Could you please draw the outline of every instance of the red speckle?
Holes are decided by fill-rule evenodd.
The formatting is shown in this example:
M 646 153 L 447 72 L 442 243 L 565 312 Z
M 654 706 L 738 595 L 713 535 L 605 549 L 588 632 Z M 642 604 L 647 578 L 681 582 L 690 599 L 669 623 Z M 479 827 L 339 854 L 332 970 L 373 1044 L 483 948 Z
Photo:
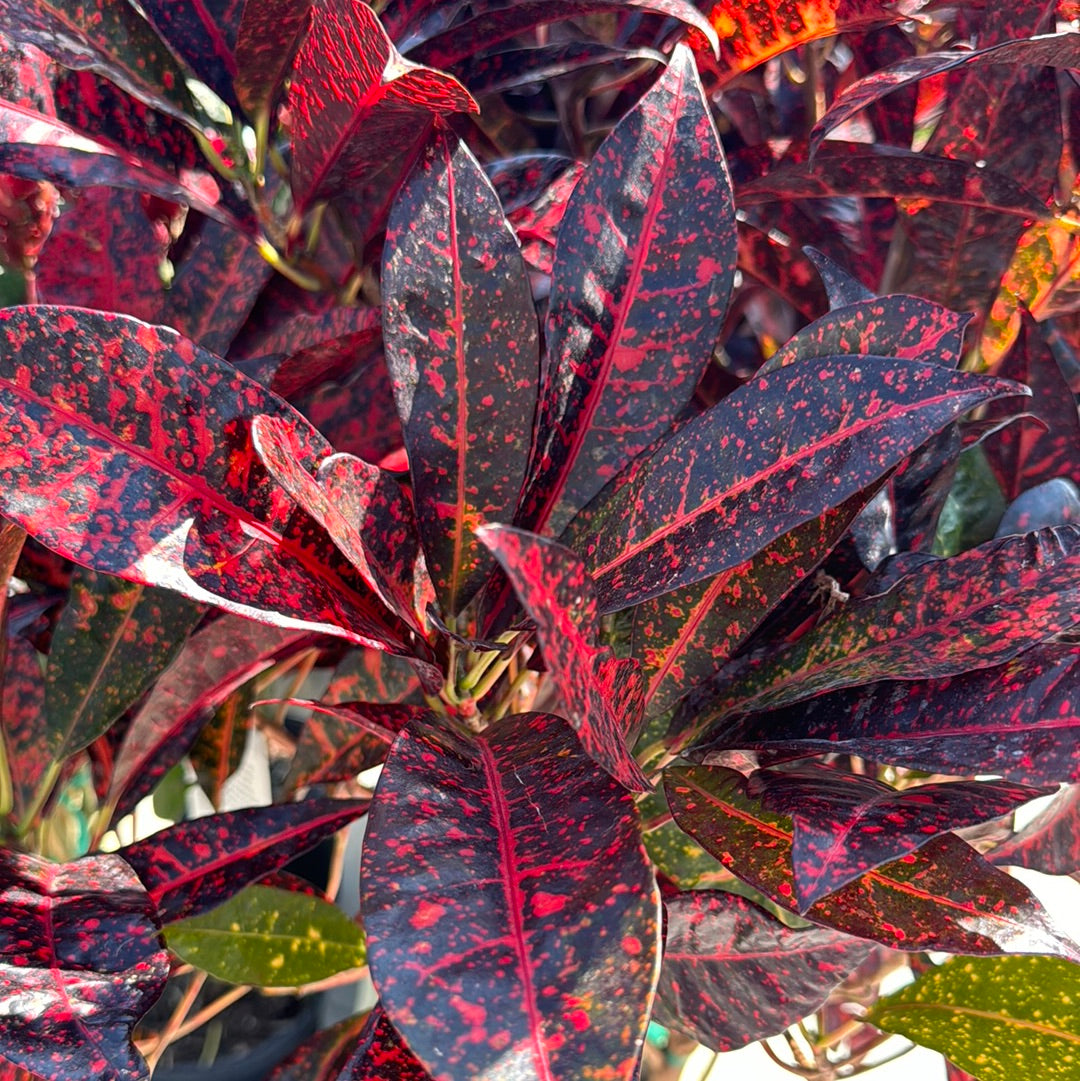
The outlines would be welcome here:
M 590 1027 L 590 1021 L 586 1012 L 582 1009 L 575 1009 L 566 1015 L 567 1022 L 578 1032 L 583 1032 Z
M 622 950 L 626 953 L 632 956 L 637 956 L 641 954 L 642 950 L 642 945 L 638 937 L 628 935 L 623 937 L 621 944 Z
M 410 919 L 410 924 L 414 929 L 423 930 L 431 927 L 437 923 L 446 912 L 445 906 L 422 900 L 418 903 L 416 911 Z
M 566 902 L 565 897 L 538 890 L 533 896 L 531 902 L 534 917 L 543 917 L 561 911 Z

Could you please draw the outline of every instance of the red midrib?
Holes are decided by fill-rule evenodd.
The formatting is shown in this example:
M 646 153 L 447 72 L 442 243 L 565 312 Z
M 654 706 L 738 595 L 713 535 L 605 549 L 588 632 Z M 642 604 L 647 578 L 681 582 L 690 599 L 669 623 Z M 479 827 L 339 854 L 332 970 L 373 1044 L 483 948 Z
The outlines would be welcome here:
M 517 854 L 512 842 L 513 833 L 508 806 L 497 762 L 489 747 L 482 740 L 479 744 L 481 761 L 491 798 L 493 819 L 498 838 L 500 862 L 504 870 L 503 885 L 510 936 L 517 959 L 522 991 L 522 1004 L 527 1017 L 532 1045 L 532 1061 L 537 1081 L 556 1081 L 546 1049 L 540 1037 L 543 1021 L 538 1008 L 536 992 L 529 964 L 530 952 L 526 939 L 523 916 L 526 900 L 519 886 L 520 879 Z

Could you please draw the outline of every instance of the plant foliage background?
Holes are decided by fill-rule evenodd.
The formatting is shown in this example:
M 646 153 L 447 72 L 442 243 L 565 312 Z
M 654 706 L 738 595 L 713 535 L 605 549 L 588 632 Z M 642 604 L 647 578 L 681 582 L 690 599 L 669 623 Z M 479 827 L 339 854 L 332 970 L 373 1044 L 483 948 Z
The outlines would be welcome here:
M 650 1018 L 721 1052 L 784 1032 L 803 1077 L 863 1066 L 891 1031 L 943 1051 L 956 1078 L 1076 1077 L 1076 945 L 1007 866 L 1077 873 L 1080 307 L 1077 288 L 1078 12 L 1069 2 L 952 5 L 854 0 L 692 4 L 687 0 L 318 1 L 0 0 L 0 415 L 0 558 L 6 589 L 0 705 L 0 1049 L 3 1077 L 142 1079 L 186 1020 L 183 1007 L 165 1032 L 135 1027 L 170 979 L 309 988 L 371 972 L 380 1004 L 305 1044 L 273 1079 L 637 1078 Z M 367 815 L 358 922 L 281 868 L 361 815 Z M 162 800 L 186 761 L 218 810 L 116 848 L 114 829 L 149 795 Z M 273 806 L 223 811 L 221 793 L 254 724 L 280 757 Z M 1051 803 L 1018 832 L 1012 812 L 1048 794 Z M 916 982 L 882 998 L 881 980 L 903 967 Z M 291 673 L 292 691 L 261 704 L 271 680 Z M 299 733 L 283 724 L 285 706 L 311 711 Z M 314 670 L 330 675 L 325 694 L 305 697 Z

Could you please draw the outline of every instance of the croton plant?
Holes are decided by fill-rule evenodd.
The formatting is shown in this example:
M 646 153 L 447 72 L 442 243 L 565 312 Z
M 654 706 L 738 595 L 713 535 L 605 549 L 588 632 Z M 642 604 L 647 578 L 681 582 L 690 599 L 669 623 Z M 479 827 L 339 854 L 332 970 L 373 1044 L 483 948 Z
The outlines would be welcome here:
M 6 584 L 0 721 L 0 1077 L 144 1079 L 170 1044 L 217 1008 L 192 1009 L 207 972 L 243 987 L 311 989 L 371 974 L 379 1004 L 318 1034 L 275 1070 L 273 1080 L 630 1079 L 640 1076 L 650 1022 L 723 1052 L 772 1036 L 775 1060 L 807 1078 L 843 1077 L 912 1040 L 945 1052 L 954 1078 L 1077 1077 L 1079 947 L 1007 865 L 1067 876 L 1080 868 L 1079 424 L 1080 250 L 1073 207 L 1080 140 L 1080 41 L 1073 4 L 836 0 L 386 0 L 0 0 L 0 287 L 0 571 Z M 363 815 L 366 825 L 356 920 L 283 868 Z M 224 782 L 255 737 L 275 759 L 272 805 L 222 810 Z M 142 835 L 138 810 L 194 776 L 217 811 Z M 161 1024 L 139 1021 L 170 983 L 182 993 Z M 1013 813 L 1036 797 L 1051 797 L 1021 830 Z

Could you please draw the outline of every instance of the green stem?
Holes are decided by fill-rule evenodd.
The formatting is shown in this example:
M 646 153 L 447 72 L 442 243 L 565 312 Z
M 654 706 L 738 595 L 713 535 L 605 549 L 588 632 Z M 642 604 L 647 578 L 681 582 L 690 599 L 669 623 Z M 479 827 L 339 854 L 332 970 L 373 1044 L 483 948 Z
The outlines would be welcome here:
M 0 736 L 0 819 L 6 818 L 12 812 L 14 805 L 14 794 L 7 753 L 6 741 Z
M 514 699 L 528 681 L 532 673 L 527 668 L 523 668 L 512 681 L 501 701 L 492 714 L 490 719 L 493 723 L 503 718 L 509 710 Z
M 306 273 L 288 262 L 264 236 L 256 239 L 256 245 L 261 255 L 273 268 L 299 287 L 311 292 L 320 292 L 323 288 L 323 283 L 315 277 Z

